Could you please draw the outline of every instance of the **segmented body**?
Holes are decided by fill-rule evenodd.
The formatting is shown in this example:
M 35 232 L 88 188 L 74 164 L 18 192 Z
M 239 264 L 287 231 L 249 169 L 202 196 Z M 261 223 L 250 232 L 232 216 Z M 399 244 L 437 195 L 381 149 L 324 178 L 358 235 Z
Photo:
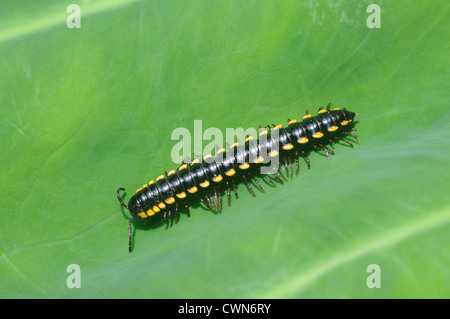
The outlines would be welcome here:
M 255 176 L 263 176 L 271 185 L 276 186 L 275 181 L 283 183 L 283 179 L 278 172 L 279 167 L 286 173 L 292 173 L 292 160 L 295 160 L 295 175 L 299 170 L 299 157 L 304 157 L 310 168 L 308 153 L 312 150 L 323 150 L 329 158 L 329 153 L 334 154 L 333 150 L 325 145 L 340 140 L 354 147 L 345 137 L 350 135 L 357 139 L 351 132 L 357 130 L 352 127 L 354 118 L 357 114 L 344 109 L 335 108 L 330 110 L 329 106 L 325 109 L 320 108 L 316 116 L 307 113 L 300 123 L 296 120 L 289 120 L 286 128 L 276 124 L 260 131 L 258 140 L 249 135 L 243 144 L 236 142 L 227 149 L 223 148 L 218 150 L 215 155 L 208 155 L 202 158 L 195 158 L 189 163 L 184 163 L 176 169 L 162 175 L 139 188 L 129 201 L 128 207 L 123 203 L 118 190 L 117 195 L 123 206 L 129 209 L 131 214 L 129 227 L 131 252 L 131 221 L 134 215 L 144 219 L 160 213 L 164 221 L 171 217 L 178 218 L 179 210 L 184 209 L 189 214 L 189 207 L 193 201 L 201 201 L 207 208 L 221 212 L 222 203 L 222 192 L 226 189 L 228 200 L 230 205 L 230 191 L 232 187 L 237 197 L 236 184 L 244 181 L 253 195 L 255 194 L 248 180 L 253 180 L 264 193 L 264 190 Z M 267 166 L 269 161 L 277 161 L 276 170 L 268 173 L 261 173 L 261 166 Z

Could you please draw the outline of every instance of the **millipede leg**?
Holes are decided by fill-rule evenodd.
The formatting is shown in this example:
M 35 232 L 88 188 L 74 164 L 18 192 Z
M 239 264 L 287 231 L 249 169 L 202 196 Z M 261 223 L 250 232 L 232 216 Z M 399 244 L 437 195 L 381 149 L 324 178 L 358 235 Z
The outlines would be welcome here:
M 276 185 L 270 178 L 267 174 L 262 174 L 262 175 L 269 183 L 275 187 L 276 187 Z
M 301 153 L 302 151 L 303 158 L 304 156 L 307 162 L 308 169 L 310 169 L 311 165 L 310 167 L 310 160 L 306 153 L 302 150 Z
M 248 174 L 251 179 L 252 177 L 252 179 L 257 185 L 262 192 L 265 193 L 265 191 L 262 187 L 257 178 L 255 178 L 250 172 L 246 173 Z
M 214 187 L 214 200 L 215 200 L 214 202 L 216 207 L 216 211 L 219 212 L 220 208 L 219 207 L 219 203 L 218 198 L 217 189 L 218 188 Z
M 179 209 L 178 202 L 176 202 L 175 205 L 175 217 L 174 217 L 175 219 L 175 223 L 177 223 L 179 219 Z
M 208 195 L 210 194 L 205 192 L 205 197 L 208 202 L 210 205 L 213 211 L 216 211 L 216 206 L 214 201 L 212 197 L 213 196 Z
M 237 189 L 235 183 L 233 179 L 231 179 L 231 180 L 233 187 L 236 199 L 237 197 L 238 199 L 238 194 Z
M 253 190 L 251 186 L 246 178 L 244 174 L 242 176 L 247 186 L 254 197 L 256 197 L 256 195 Z
M 298 151 L 295 152 L 296 162 L 296 176 L 298 176 L 299 170 L 299 156 Z
M 357 137 L 353 134 L 349 132 L 341 132 L 344 134 L 352 136 L 354 139 L 355 137 L 355 139 L 359 144 L 359 141 Z
M 190 215 L 189 207 L 186 202 L 184 202 L 184 207 L 186 211 L 187 216 L 191 216 Z
M 284 166 L 285 170 L 284 171 L 288 177 L 289 174 L 288 173 L 288 163 L 286 157 L 283 158 L 284 162 Z
M 316 149 L 324 151 L 326 154 L 328 161 L 330 161 L 330 158 L 328 150 L 322 145 L 321 144 L 315 145 L 313 144 L 312 146 Z
M 353 144 L 351 142 L 344 138 L 336 137 L 334 138 L 341 141 L 342 141 L 346 143 L 352 148 L 354 148 Z
M 221 213 L 222 205 L 222 201 L 220 189 L 217 191 L 218 197 L 218 207 L 219 213 Z
M 286 162 L 283 163 L 284 165 L 280 165 L 280 164 L 278 161 L 277 165 L 280 169 L 281 167 L 281 169 L 287 176 L 287 172 L 285 167 L 284 166 L 286 163 Z
M 328 161 L 330 161 L 330 156 L 328 151 L 326 150 L 328 149 L 322 148 L 319 147 L 319 149 L 322 149 L 326 154 Z
M 292 160 L 290 156 L 288 158 L 289 166 L 290 176 L 294 175 L 293 174 L 292 167 Z
M 278 173 L 279 172 L 276 172 L 272 174 L 282 185 L 284 182 L 280 177 Z
M 209 210 L 212 210 L 211 206 L 197 194 L 195 192 L 195 195 L 199 201 L 205 205 Z
M 326 146 L 323 147 L 328 150 L 328 153 L 329 151 L 332 155 L 336 155 L 335 154 L 334 150 Z
M 173 223 L 171 222 L 172 218 L 172 213 L 170 209 L 167 211 L 167 226 L 169 226 L 169 223 Z
M 230 206 L 231 200 L 230 191 L 230 187 L 228 181 L 226 181 L 227 194 L 228 206 L 229 208 Z
M 192 160 L 197 159 L 201 160 L 202 162 L 203 158 L 202 155 L 198 155 L 192 152 L 192 158 L 191 163 L 192 161 Z

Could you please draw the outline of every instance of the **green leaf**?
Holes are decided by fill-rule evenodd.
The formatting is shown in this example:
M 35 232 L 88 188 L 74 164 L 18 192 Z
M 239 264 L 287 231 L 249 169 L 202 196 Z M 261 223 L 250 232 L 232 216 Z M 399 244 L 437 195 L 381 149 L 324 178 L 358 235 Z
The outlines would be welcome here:
M 367 28 L 369 1 L 105 1 L 81 2 L 81 28 L 69 29 L 66 24 L 68 2 L 51 0 L 38 3 L 5 1 L 0 12 L 0 61 L 1 169 L 0 298 L 430 298 L 449 298 L 450 235 L 449 174 L 449 53 L 448 2 L 374 1 L 381 7 L 381 28 Z M 217 215 L 195 205 L 174 227 L 133 225 L 134 252 L 128 253 L 128 214 L 116 200 L 116 188 L 126 187 L 125 201 L 143 184 L 178 165 L 170 156 L 177 141 L 170 138 L 175 128 L 185 128 L 194 133 L 194 120 L 202 120 L 203 131 L 215 126 L 225 134 L 227 128 L 252 128 L 302 117 L 306 109 L 313 111 L 329 103 L 358 113 L 356 125 L 360 142 L 354 150 L 339 142 L 329 163 L 323 154 L 311 153 L 311 171 L 302 160 L 300 175 L 275 188 L 263 183 L 266 193 L 253 198 L 244 185 L 238 185 L 239 198 Z M 81 288 L 67 288 L 68 265 L 80 265 Z M 368 265 L 380 265 L 381 288 L 368 288 Z

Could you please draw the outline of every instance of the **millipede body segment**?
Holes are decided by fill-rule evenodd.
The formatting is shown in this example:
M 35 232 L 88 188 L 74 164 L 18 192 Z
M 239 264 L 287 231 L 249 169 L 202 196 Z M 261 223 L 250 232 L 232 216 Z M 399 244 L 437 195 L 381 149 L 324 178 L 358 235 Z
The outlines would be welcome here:
M 263 193 L 264 191 L 256 176 L 261 176 L 271 185 L 275 187 L 277 182 L 284 183 L 280 170 L 287 174 L 293 175 L 292 163 L 295 159 L 295 176 L 299 171 L 299 157 L 303 157 L 310 169 L 309 152 L 315 150 L 325 152 L 329 161 L 329 154 L 334 154 L 333 150 L 326 145 L 341 141 L 346 143 L 353 148 L 352 144 L 346 137 L 351 136 L 358 141 L 351 131 L 357 131 L 353 126 L 354 117 L 358 114 L 344 109 L 328 107 L 320 109 L 315 117 L 307 112 L 302 121 L 288 120 L 288 126 L 276 125 L 268 126 L 260 131 L 258 140 L 248 135 L 242 145 L 236 142 L 226 148 L 218 149 L 215 154 L 196 158 L 182 163 L 177 169 L 167 172 L 139 188 L 126 205 L 122 200 L 120 193 L 125 188 L 119 188 L 116 193 L 121 204 L 130 211 L 129 228 L 129 250 L 132 251 L 132 237 L 131 226 L 134 215 L 144 220 L 155 215 L 161 215 L 163 222 L 173 219 L 178 220 L 179 210 L 185 210 L 189 215 L 189 207 L 195 202 L 200 202 L 208 209 L 220 212 L 222 208 L 222 194 L 225 190 L 227 194 L 228 207 L 231 200 L 231 190 L 237 195 L 236 183 L 242 182 L 246 184 L 253 196 L 256 196 L 249 181 L 254 182 Z M 269 162 L 276 163 L 275 168 L 270 171 L 262 171 L 263 167 L 267 168 Z

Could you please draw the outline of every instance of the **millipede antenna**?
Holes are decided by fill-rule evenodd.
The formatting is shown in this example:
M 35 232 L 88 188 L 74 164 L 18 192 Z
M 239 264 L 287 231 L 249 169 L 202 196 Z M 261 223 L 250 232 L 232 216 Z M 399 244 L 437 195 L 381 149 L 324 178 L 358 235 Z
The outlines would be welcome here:
M 124 190 L 126 189 L 121 187 L 117 189 L 117 195 L 118 199 L 122 206 L 126 208 L 128 211 L 129 209 L 125 203 L 123 201 L 120 194 L 120 191 L 126 191 Z
M 132 250 L 132 228 L 131 230 L 132 220 L 134 215 L 132 213 L 129 220 L 128 228 L 129 238 L 129 251 L 131 254 Z

